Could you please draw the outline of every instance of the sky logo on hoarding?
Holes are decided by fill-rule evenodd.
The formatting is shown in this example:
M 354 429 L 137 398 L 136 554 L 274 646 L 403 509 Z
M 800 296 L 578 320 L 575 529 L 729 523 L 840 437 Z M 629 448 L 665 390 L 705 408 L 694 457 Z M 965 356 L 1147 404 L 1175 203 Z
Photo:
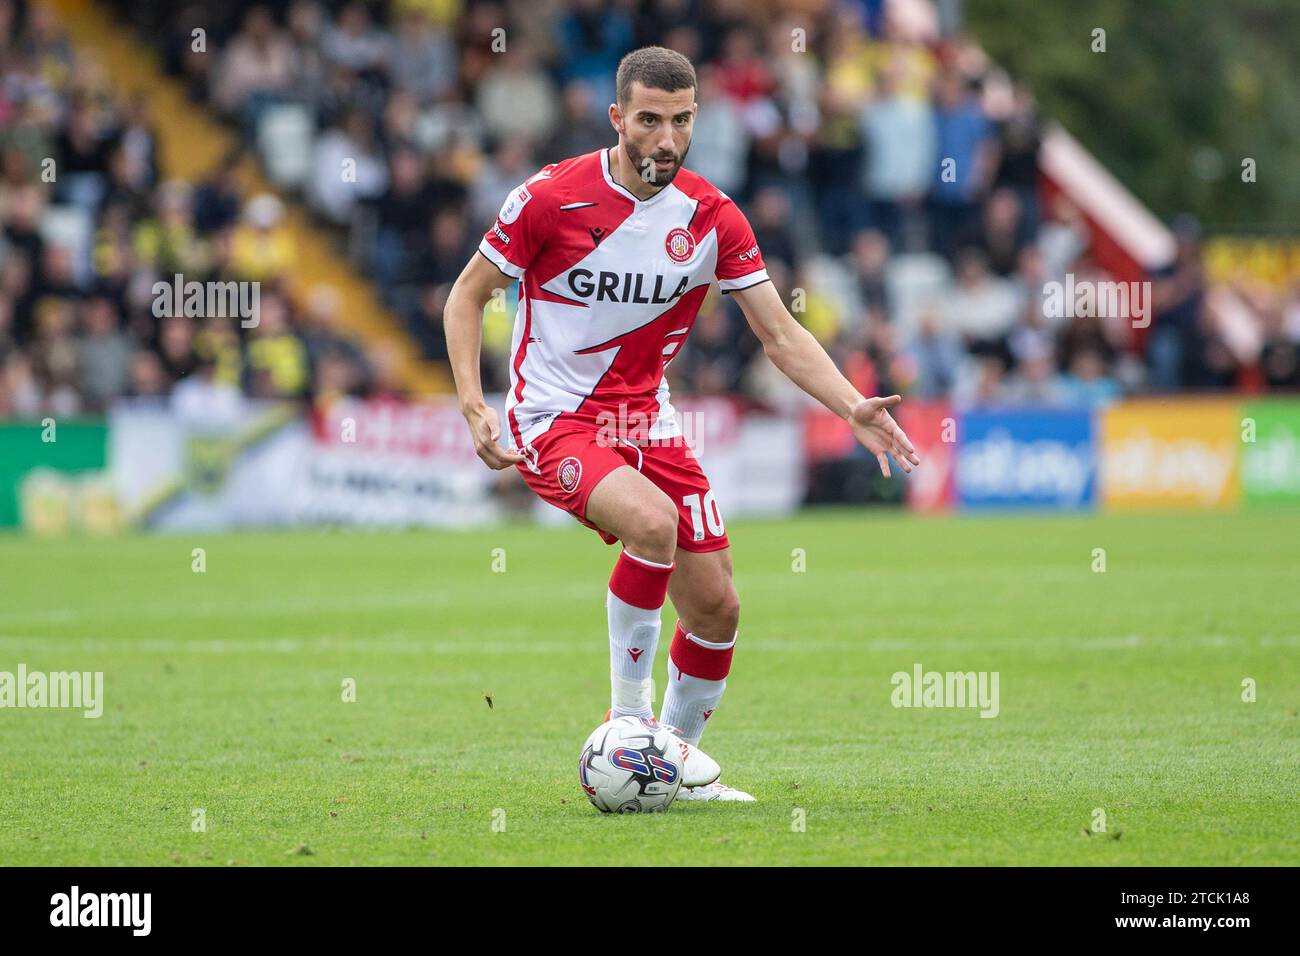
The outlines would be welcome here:
M 1213 506 L 1228 499 L 1237 450 L 1231 442 L 1199 437 L 1175 438 L 1158 436 L 1139 430 L 1109 443 L 1106 453 L 1106 481 L 1111 494 L 1175 495 L 1187 496 L 1202 506 Z
M 1088 505 L 1094 496 L 1096 461 L 1088 415 L 1084 414 L 1042 412 L 987 412 L 967 414 L 963 427 L 964 439 L 957 456 L 956 487 L 963 506 L 1078 508 Z
M 1246 481 L 1251 488 L 1272 492 L 1300 492 L 1300 444 L 1294 436 L 1284 432 L 1271 436 L 1267 442 L 1261 444 L 1258 451 L 1247 455 L 1244 460 Z
M 1257 439 L 1244 446 L 1242 461 L 1242 479 L 1247 493 L 1253 497 L 1295 498 L 1300 495 L 1300 409 L 1294 408 L 1287 411 L 1296 419 L 1297 431 L 1292 431 L 1292 421 L 1277 421 L 1265 419 L 1265 425 Z

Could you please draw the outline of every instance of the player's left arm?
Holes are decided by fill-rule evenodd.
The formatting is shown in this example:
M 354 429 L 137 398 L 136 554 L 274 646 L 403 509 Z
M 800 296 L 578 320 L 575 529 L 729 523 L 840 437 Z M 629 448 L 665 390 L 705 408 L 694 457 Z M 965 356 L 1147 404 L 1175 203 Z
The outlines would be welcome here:
M 777 368 L 801 389 L 848 422 L 857 440 L 875 455 L 885 476 L 891 475 L 886 453 L 893 455 L 906 473 L 919 463 L 915 448 L 887 410 L 901 403 L 900 395 L 867 398 L 860 394 L 844 376 L 814 336 L 790 314 L 771 281 L 765 281 L 733 292 L 750 326 L 762 344 L 765 353 Z

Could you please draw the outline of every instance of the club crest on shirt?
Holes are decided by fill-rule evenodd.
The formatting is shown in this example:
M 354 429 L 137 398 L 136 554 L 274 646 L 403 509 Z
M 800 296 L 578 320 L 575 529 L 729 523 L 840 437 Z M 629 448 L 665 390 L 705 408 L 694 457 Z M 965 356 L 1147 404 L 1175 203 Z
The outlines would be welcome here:
M 571 456 L 562 460 L 559 465 L 557 471 L 558 482 L 565 493 L 571 493 L 576 489 L 581 478 L 582 468 L 580 460 L 575 457 Z
M 695 240 L 687 229 L 678 227 L 671 230 L 667 235 L 665 242 L 665 248 L 669 257 L 675 262 L 683 263 L 689 260 L 695 251 Z

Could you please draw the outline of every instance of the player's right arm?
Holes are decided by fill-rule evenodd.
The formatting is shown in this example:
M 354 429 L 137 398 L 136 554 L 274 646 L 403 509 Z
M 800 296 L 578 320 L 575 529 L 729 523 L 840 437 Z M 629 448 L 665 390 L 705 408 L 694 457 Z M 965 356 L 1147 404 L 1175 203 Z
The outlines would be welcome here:
M 461 409 L 470 428 L 477 454 L 491 468 L 499 470 L 526 461 L 522 455 L 502 448 L 498 443 L 501 431 L 498 413 L 485 401 L 480 378 L 480 358 L 484 310 L 494 293 L 515 281 L 480 253 L 476 251 L 454 284 L 444 309 L 444 325 L 450 362 Z
M 550 234 L 554 221 L 548 200 L 534 202 L 538 191 L 545 191 L 549 200 L 549 179 L 555 166 L 548 166 L 507 194 L 494 225 L 485 234 L 477 251 L 455 283 L 443 313 L 450 362 L 462 410 L 470 426 L 477 453 L 492 468 L 501 469 L 527 460 L 520 454 L 500 448 L 500 424 L 498 415 L 484 400 L 480 378 L 480 355 L 484 307 L 495 291 L 522 277 Z

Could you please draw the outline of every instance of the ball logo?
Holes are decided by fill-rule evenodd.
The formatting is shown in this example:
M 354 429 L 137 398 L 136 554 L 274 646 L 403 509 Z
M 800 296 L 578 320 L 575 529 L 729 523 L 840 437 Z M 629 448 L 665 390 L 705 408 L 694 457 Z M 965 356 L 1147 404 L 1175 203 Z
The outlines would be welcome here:
M 626 747 L 620 747 L 609 755 L 609 761 L 615 768 L 628 771 L 639 776 L 648 777 L 670 785 L 678 780 L 678 769 L 673 763 L 654 753 L 649 753 Z
M 625 747 L 620 747 L 610 753 L 608 760 L 612 766 L 619 769 L 642 775 L 649 776 L 652 770 L 644 754 L 640 751 Z
M 686 228 L 677 227 L 670 231 L 666 237 L 665 246 L 667 253 L 672 260 L 679 263 L 683 263 L 689 260 L 695 251 L 695 240 Z
M 678 770 L 671 762 L 653 754 L 646 754 L 646 759 L 650 763 L 653 776 L 658 780 L 669 785 L 673 784 L 678 779 Z
M 582 468 L 580 460 L 571 456 L 562 460 L 557 469 L 557 477 L 560 485 L 565 493 L 572 493 L 577 487 L 581 478 Z

